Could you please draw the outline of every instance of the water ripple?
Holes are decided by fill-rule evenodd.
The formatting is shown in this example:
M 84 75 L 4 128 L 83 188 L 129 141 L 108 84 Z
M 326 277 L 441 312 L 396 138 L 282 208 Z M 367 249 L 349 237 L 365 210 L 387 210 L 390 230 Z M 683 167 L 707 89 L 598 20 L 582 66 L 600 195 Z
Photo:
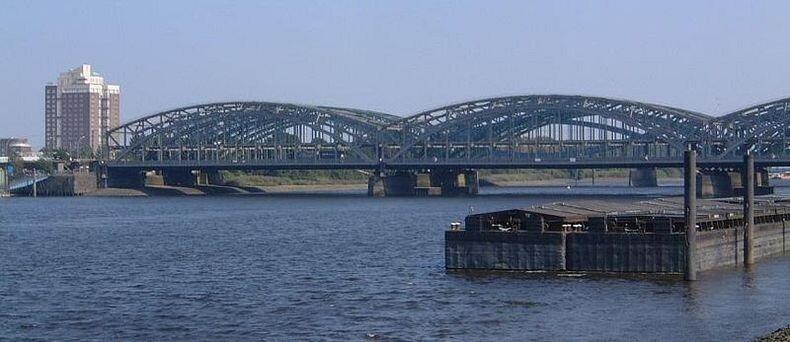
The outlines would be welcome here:
M 0 340 L 341 340 L 523 340 L 748 339 L 786 324 L 790 313 L 790 286 L 785 277 L 790 269 L 788 257 L 765 260 L 749 275 L 738 268 L 706 273 L 692 286 L 672 279 L 618 278 L 580 274 L 569 278 L 545 274 L 444 272 L 443 232 L 448 222 L 460 220 L 472 205 L 478 212 L 518 207 L 559 199 L 542 193 L 500 195 L 469 198 L 401 198 L 369 199 L 362 196 L 289 196 L 113 199 L 75 198 L 3 199 L 0 207 Z

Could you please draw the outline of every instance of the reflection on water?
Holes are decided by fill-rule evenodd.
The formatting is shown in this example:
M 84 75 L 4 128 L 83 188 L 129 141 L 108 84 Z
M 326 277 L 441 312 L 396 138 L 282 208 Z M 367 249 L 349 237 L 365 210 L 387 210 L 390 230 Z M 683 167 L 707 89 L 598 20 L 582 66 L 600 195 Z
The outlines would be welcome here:
M 646 339 L 689 340 L 746 340 L 790 323 L 789 283 L 790 257 L 780 257 L 761 261 L 748 271 L 735 267 L 701 273 L 699 282 L 687 283 L 673 277 L 495 272 L 444 272 L 443 232 L 449 222 L 462 219 L 472 206 L 477 211 L 497 210 L 571 198 L 565 194 L 597 198 L 619 193 L 637 197 L 680 195 L 680 189 L 574 188 L 485 188 L 483 196 L 467 198 L 368 198 L 358 192 L 342 194 L 183 198 L 14 198 L 0 201 L 0 339 L 41 338 L 51 340 L 76 339 L 117 340 L 292 340 L 315 339 L 338 340 L 376 338 L 418 340 L 445 339 L 478 340 L 623 340 Z

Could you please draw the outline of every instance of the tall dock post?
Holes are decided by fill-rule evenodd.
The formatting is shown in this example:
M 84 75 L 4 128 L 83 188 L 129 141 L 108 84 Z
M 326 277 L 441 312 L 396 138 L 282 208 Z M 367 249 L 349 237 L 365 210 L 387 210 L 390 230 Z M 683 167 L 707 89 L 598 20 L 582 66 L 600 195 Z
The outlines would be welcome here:
M 37 170 L 34 168 L 32 172 L 33 174 L 32 193 L 32 197 L 37 197 Z
M 696 255 L 697 243 L 697 234 L 696 227 L 697 223 L 696 192 L 696 151 L 691 147 L 684 152 L 684 210 L 687 227 L 686 232 L 686 267 L 684 276 L 685 280 L 692 281 L 697 279 L 696 271 L 697 271 Z
M 755 179 L 754 156 L 751 152 L 748 152 L 744 157 L 744 177 L 743 181 L 744 187 L 743 210 L 745 228 L 744 231 L 744 265 L 752 265 L 754 262 L 754 187 Z

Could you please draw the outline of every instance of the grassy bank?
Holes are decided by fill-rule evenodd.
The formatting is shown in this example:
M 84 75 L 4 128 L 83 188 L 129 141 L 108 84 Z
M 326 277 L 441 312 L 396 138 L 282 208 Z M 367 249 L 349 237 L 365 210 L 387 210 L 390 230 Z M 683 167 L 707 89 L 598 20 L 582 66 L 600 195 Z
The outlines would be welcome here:
M 593 170 L 482 170 L 479 175 L 481 179 L 494 183 L 532 182 L 537 181 L 559 180 L 580 179 L 591 179 L 593 175 Z M 595 177 L 600 179 L 611 178 L 628 178 L 630 169 L 607 169 L 605 170 L 595 170 Z M 657 169 L 657 178 L 680 178 L 682 175 L 680 169 Z
M 223 171 L 224 180 L 228 185 L 245 186 L 276 186 L 299 185 L 366 184 L 370 171 L 350 170 L 313 170 L 309 171 L 254 171 L 250 172 L 234 171 Z M 559 180 L 582 179 L 591 179 L 593 170 L 481 170 L 479 175 L 481 180 L 496 184 Z M 614 178 L 628 178 L 630 169 L 595 170 L 595 177 L 599 179 Z M 681 178 L 681 171 L 677 169 L 659 169 L 656 174 L 660 178 Z
M 351 170 L 312 170 L 310 171 L 255 171 L 251 172 L 233 171 L 224 171 L 223 176 L 226 184 L 238 186 L 276 186 L 299 185 L 318 185 L 341 184 L 362 184 L 367 183 L 368 175 L 365 171 Z

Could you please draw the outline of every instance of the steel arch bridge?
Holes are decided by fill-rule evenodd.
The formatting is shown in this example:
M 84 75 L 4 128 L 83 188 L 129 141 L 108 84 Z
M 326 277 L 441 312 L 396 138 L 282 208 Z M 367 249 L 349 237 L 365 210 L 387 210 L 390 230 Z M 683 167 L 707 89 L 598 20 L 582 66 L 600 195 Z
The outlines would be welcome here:
M 150 168 L 173 167 L 195 167 L 233 169 L 438 168 L 578 168 L 656 166 L 678 166 L 682 161 L 682 152 L 690 142 L 698 146 L 702 163 L 731 163 L 738 160 L 750 145 L 763 165 L 790 163 L 788 139 L 790 135 L 790 98 L 762 104 L 717 117 L 678 108 L 640 102 L 596 97 L 557 95 L 528 95 L 484 99 L 451 105 L 404 117 L 356 109 L 263 102 L 223 102 L 185 107 L 154 114 L 127 123 L 108 132 L 105 138 L 104 157 L 108 166 Z

